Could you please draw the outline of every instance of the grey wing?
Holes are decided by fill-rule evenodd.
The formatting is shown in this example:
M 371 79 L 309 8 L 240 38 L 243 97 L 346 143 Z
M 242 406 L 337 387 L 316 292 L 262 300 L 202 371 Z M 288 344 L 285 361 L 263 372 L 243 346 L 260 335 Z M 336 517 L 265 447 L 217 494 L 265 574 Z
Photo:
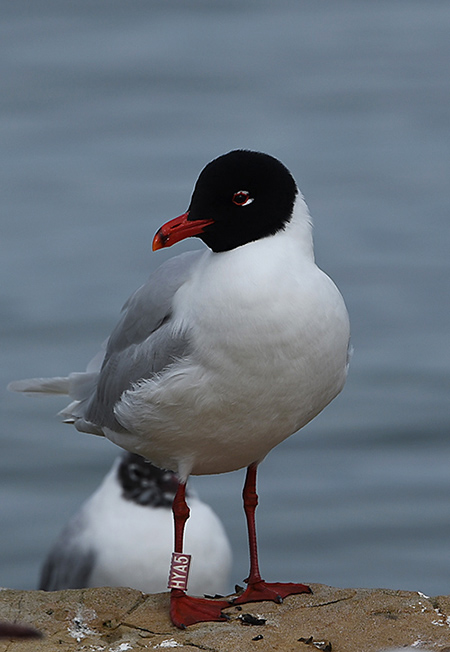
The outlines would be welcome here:
M 184 355 L 188 349 L 188 343 L 182 335 L 173 335 L 170 321 L 173 298 L 176 292 L 187 279 L 192 268 L 202 255 L 203 251 L 193 251 L 170 259 L 153 272 L 146 283 L 133 294 L 124 306 L 121 317 L 106 345 L 106 349 L 99 353 L 89 364 L 86 371 L 73 373 L 67 377 L 47 378 L 36 378 L 14 381 L 8 385 L 9 390 L 29 393 L 60 394 L 68 395 L 74 400 L 59 413 L 67 423 L 73 423 L 78 430 L 103 436 L 103 426 L 118 431 L 124 430 L 115 418 L 113 410 L 122 393 L 138 381 L 150 377 Z
M 80 543 L 80 536 L 84 527 L 82 511 L 71 520 L 61 534 L 44 563 L 42 568 L 38 587 L 40 590 L 51 591 L 88 587 L 95 564 L 96 553 L 91 549 L 85 550 Z
M 86 377 L 86 387 L 93 383 L 88 397 L 77 404 L 75 418 L 75 426 L 80 430 L 101 434 L 101 428 L 105 426 L 117 431 L 124 431 L 123 427 L 116 420 L 113 409 L 123 392 L 139 380 L 150 377 L 184 355 L 188 348 L 188 343 L 182 335 L 174 336 L 170 322 L 174 294 L 186 280 L 191 269 L 203 252 L 195 250 L 170 259 L 156 270 L 145 284 L 134 293 L 124 306 L 122 317 L 109 338 L 101 370 L 95 379 Z
M 137 290 L 127 301 L 123 307 L 123 315 L 108 340 L 106 358 L 111 353 L 120 351 L 133 344 L 138 344 L 144 341 L 150 334 L 158 329 L 167 319 L 170 314 L 174 294 L 186 280 L 192 267 L 202 255 L 202 251 L 191 251 L 168 260 L 153 272 L 146 283 Z

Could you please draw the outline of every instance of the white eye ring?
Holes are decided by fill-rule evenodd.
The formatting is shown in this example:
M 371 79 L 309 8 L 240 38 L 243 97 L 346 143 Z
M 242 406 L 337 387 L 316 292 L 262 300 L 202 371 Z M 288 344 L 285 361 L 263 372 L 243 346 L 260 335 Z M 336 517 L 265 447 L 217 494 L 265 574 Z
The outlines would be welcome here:
M 245 190 L 241 190 L 234 193 L 232 200 L 237 206 L 246 206 L 250 204 L 255 200 L 251 197 L 249 192 Z

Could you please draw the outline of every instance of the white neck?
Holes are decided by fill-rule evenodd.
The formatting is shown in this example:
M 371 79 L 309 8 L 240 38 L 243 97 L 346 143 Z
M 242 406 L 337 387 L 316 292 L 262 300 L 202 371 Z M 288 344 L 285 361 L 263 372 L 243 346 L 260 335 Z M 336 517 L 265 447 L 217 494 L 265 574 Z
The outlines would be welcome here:
M 297 247 L 299 247 L 306 259 L 314 262 L 314 253 L 312 231 L 312 220 L 307 205 L 301 192 L 299 190 L 293 209 L 292 218 L 285 228 L 285 232 L 288 237 L 294 239 Z

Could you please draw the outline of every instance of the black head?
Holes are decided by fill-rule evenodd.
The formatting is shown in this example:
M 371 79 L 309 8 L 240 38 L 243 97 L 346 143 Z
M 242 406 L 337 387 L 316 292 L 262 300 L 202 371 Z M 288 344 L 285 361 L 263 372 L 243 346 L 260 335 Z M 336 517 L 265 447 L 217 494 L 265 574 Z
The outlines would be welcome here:
M 195 186 L 188 212 L 188 221 L 205 220 L 214 219 L 213 223 L 205 227 L 198 235 L 214 252 L 226 251 L 273 234 L 284 228 L 290 219 L 298 190 L 295 182 L 289 171 L 280 161 L 266 154 L 244 150 L 234 150 L 212 161 L 202 170 Z
M 171 507 L 176 492 L 178 487 L 178 481 L 174 472 L 162 470 L 140 456 L 132 453 L 127 453 L 122 458 L 117 472 L 117 476 L 122 489 L 122 496 L 126 499 L 134 502 L 140 505 L 155 507 Z

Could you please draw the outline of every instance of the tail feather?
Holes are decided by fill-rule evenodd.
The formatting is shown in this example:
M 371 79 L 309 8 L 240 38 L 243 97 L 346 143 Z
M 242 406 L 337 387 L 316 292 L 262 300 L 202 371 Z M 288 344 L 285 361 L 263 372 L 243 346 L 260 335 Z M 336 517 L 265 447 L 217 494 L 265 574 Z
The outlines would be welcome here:
M 37 378 L 20 380 L 9 383 L 8 390 L 17 392 L 50 394 L 69 395 L 69 377 L 54 377 L 52 378 Z
M 104 436 L 102 428 L 84 418 L 86 405 L 95 390 L 98 374 L 98 362 L 103 358 L 103 353 L 94 360 L 94 364 L 90 363 L 90 370 L 86 372 L 74 372 L 67 377 L 37 378 L 20 380 L 9 383 L 8 390 L 30 394 L 68 395 L 74 400 L 57 414 L 63 418 L 64 423 L 73 424 L 81 432 Z

